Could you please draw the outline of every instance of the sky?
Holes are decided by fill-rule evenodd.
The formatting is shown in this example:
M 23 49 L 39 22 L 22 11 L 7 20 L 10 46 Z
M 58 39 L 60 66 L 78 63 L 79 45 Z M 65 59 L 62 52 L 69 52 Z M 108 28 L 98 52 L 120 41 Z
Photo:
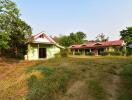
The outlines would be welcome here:
M 32 27 L 34 35 L 35 34 L 43 31 L 46 33 L 53 36 L 63 34 L 67 35 L 72 32 L 82 31 L 83 32 L 87 34 L 87 40 L 91 40 L 95 39 L 98 34 L 103 33 L 107 36 L 109 36 L 109 39 L 112 40 L 119 39 L 120 37 L 120 32 L 121 30 L 126 28 L 127 27 L 132 26 L 132 0 L 11 0 L 15 2 L 16 2 L 18 8 L 20 9 L 21 17 L 24 20 Z

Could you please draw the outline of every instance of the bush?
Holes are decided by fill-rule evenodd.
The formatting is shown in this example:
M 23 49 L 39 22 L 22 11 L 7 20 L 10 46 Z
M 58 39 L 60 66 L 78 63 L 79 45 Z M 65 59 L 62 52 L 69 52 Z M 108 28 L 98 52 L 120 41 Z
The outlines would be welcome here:
M 15 57 L 18 59 L 24 59 L 24 55 L 21 53 L 17 53 L 19 54 Z
M 68 57 L 68 50 L 66 49 L 62 49 L 64 50 L 61 50 L 60 55 L 61 53 L 61 57 Z
M 108 53 L 112 56 L 117 56 L 122 55 L 122 53 L 118 51 L 114 51 L 116 52 L 110 52 Z
M 64 57 L 68 57 L 68 50 L 66 49 L 64 49 L 60 51 L 60 53 L 55 54 L 56 59 L 57 58 Z
M 81 55 L 81 52 L 75 52 L 75 55 Z
M 109 55 L 109 52 L 101 52 L 100 55 L 105 56 Z
M 127 52 L 126 55 L 128 56 L 132 55 L 132 48 L 127 48 Z
M 86 52 L 86 55 L 91 56 L 95 55 L 94 54 L 93 52 Z
M 117 56 L 122 55 L 122 53 L 118 51 L 114 52 L 101 52 L 100 55 L 105 56 L 109 55 L 112 56 Z

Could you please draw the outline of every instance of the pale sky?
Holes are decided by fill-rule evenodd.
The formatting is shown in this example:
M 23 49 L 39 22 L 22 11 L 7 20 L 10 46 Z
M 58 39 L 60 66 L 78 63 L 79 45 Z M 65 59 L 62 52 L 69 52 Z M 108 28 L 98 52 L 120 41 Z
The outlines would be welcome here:
M 87 34 L 87 39 L 90 40 L 95 39 L 95 38 L 98 34 L 103 33 L 110 37 L 110 41 L 111 40 L 119 39 L 119 32 L 123 29 L 128 26 L 132 26 L 132 0 L 12 0 L 15 1 L 21 13 L 21 18 L 27 22 L 32 28 L 34 34 L 43 31 L 50 35 L 69 34 L 69 33 L 74 32 L 81 31 Z

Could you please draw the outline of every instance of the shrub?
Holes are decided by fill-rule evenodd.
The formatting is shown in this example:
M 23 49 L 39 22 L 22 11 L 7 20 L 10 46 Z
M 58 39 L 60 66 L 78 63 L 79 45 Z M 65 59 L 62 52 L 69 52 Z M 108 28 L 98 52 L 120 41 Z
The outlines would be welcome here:
M 122 54 L 121 52 L 117 51 L 113 52 L 109 52 L 110 55 L 113 56 L 118 56 Z
M 15 57 L 18 59 L 24 59 L 24 55 L 21 53 L 17 53 L 19 54 Z
M 57 58 L 64 57 L 68 57 L 68 50 L 66 49 L 64 49 L 60 51 L 60 53 L 55 54 L 56 59 Z
M 61 55 L 61 57 L 68 57 L 68 50 L 66 49 L 62 49 L 60 53 Z
M 81 55 L 81 52 L 75 52 L 75 55 Z
M 109 55 L 109 52 L 100 52 L 100 55 L 105 56 Z
M 127 48 L 126 56 L 127 54 L 127 56 L 132 55 L 132 48 Z
M 93 52 L 86 52 L 86 55 L 91 56 L 95 55 L 94 54 Z

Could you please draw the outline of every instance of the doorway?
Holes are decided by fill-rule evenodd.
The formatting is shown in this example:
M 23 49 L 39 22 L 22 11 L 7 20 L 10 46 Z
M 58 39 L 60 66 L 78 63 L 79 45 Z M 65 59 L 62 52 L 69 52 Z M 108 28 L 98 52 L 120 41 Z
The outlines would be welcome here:
M 39 48 L 39 58 L 46 58 L 46 48 Z

